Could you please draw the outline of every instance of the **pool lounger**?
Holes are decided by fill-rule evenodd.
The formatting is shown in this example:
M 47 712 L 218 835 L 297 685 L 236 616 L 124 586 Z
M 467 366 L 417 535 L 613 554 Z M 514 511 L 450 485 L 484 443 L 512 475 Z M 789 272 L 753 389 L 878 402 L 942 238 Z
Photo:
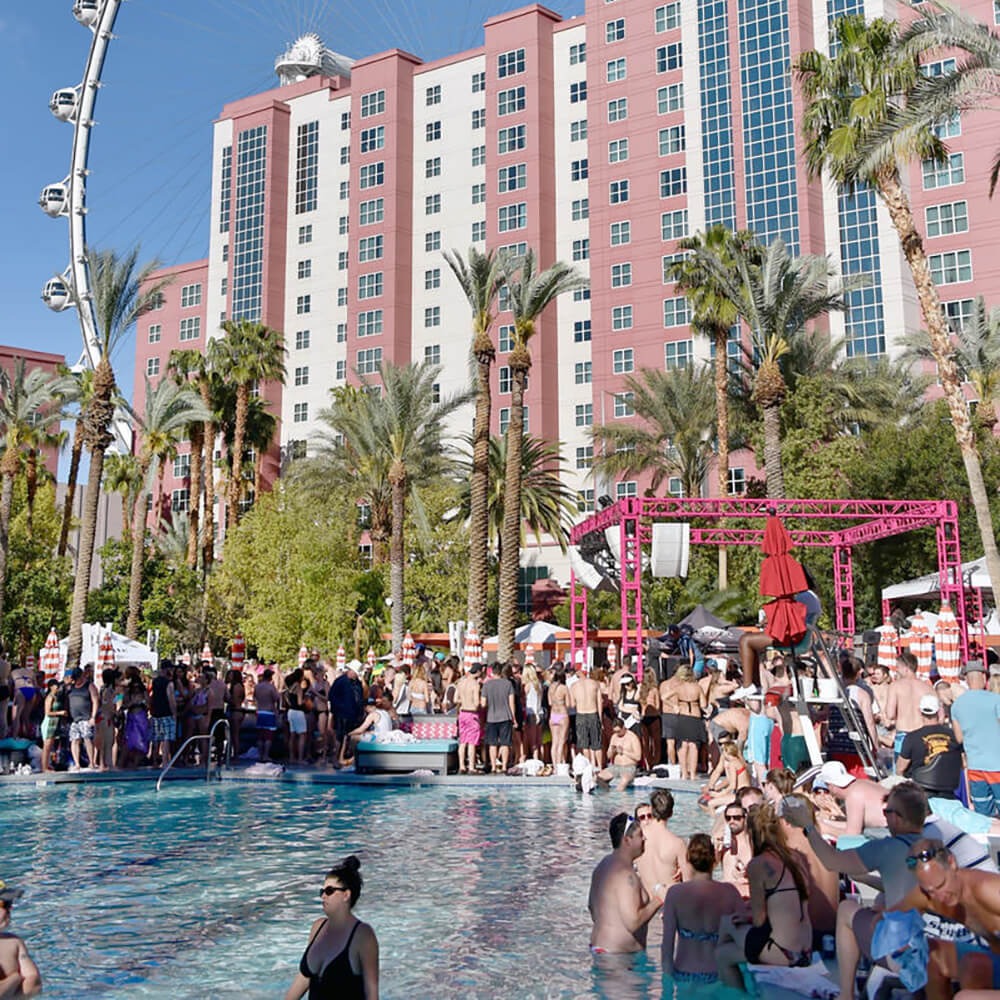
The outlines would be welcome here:
M 454 740 L 422 740 L 406 744 L 384 743 L 362 740 L 355 748 L 355 768 L 358 773 L 379 771 L 408 772 L 420 769 L 431 770 L 443 775 L 457 769 L 458 742 Z

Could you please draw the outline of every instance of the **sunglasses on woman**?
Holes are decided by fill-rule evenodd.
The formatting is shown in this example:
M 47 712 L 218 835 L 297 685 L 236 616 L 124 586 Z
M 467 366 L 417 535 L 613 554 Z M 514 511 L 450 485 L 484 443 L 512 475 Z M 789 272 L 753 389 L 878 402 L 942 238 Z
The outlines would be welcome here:
M 328 897 L 337 892 L 349 892 L 350 890 L 345 887 L 339 886 L 324 886 L 319 891 L 320 897 Z

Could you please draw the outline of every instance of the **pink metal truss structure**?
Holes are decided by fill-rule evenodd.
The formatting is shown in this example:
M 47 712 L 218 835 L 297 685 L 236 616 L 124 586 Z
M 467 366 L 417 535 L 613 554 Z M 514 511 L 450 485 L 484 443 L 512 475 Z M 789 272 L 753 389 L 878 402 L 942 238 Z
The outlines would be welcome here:
M 941 601 L 948 600 L 960 624 L 962 659 L 968 656 L 967 625 L 956 502 L 944 500 L 783 500 L 719 498 L 624 498 L 575 525 L 569 539 L 575 546 L 591 534 L 617 528 L 620 545 L 621 654 L 642 652 L 642 547 L 651 543 L 654 521 L 715 521 L 723 519 L 765 519 L 772 510 L 784 520 L 795 546 L 832 548 L 833 554 L 836 629 L 851 636 L 855 631 L 852 555 L 853 546 L 932 526 L 936 532 Z M 691 528 L 691 544 L 760 547 L 765 525 L 758 527 L 730 527 L 723 525 Z M 585 649 L 587 632 L 587 592 L 570 572 L 571 654 L 575 662 L 577 649 Z M 789 521 L 850 522 L 842 527 L 791 527 Z

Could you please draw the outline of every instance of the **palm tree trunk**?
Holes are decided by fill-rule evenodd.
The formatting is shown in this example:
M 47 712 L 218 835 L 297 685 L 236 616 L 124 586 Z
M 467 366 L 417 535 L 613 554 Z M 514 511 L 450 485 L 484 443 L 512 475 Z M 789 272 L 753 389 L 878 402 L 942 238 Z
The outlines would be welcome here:
M 25 472 L 26 494 L 26 526 L 29 539 L 33 537 L 34 514 L 38 485 L 38 452 L 30 447 L 26 455 Z
M 132 493 L 131 489 L 127 487 L 126 491 L 120 494 L 122 527 L 122 541 L 127 545 L 131 545 L 132 531 L 131 525 L 135 506 L 131 499 Z
M 196 568 L 198 559 L 200 510 L 202 483 L 204 425 L 200 421 L 191 427 L 190 443 L 189 492 L 187 564 L 192 569 Z
M 489 480 L 489 447 L 491 406 L 490 363 L 480 360 L 477 369 L 477 388 L 470 487 L 470 533 L 469 588 L 466 618 L 480 629 L 484 627 L 488 596 L 489 507 L 488 502 Z
M 63 506 L 63 511 L 57 553 L 58 557 L 63 557 L 66 553 L 68 546 L 68 538 L 71 522 L 77 482 L 83 446 L 83 419 L 82 414 L 76 421 L 73 439 L 66 491 Z
M 523 440 L 523 404 L 525 385 L 531 361 L 526 365 L 512 365 L 512 391 L 509 424 L 507 430 L 506 457 L 501 545 L 502 554 L 499 573 L 498 646 L 498 661 L 509 662 L 513 652 L 518 609 L 517 605 L 520 561 L 521 507 L 521 468 Z M 512 352 L 511 363 L 515 356 Z
M 239 503 L 242 490 L 242 464 L 247 416 L 249 401 L 249 385 L 242 384 L 237 387 L 236 398 L 235 421 L 231 459 L 230 478 L 227 486 L 228 502 L 226 534 L 237 525 L 239 516 Z
M 405 551 L 404 523 L 405 513 L 406 471 L 396 466 L 390 472 L 390 481 L 392 493 L 392 523 L 390 545 L 390 580 L 392 643 L 393 650 L 398 651 L 402 646 L 404 635 L 404 573 Z
M 938 370 L 938 375 L 949 410 L 955 436 L 963 459 L 988 573 L 993 586 L 1000 589 L 1000 560 L 978 448 L 955 361 L 950 329 L 946 321 L 919 232 L 916 228 L 908 198 L 895 169 L 879 175 L 878 186 L 900 240 L 905 257 L 911 271 Z
M 138 635 L 139 616 L 141 608 L 141 593 L 145 552 L 146 521 L 144 504 L 137 503 L 133 514 L 132 531 L 132 547 L 126 631 L 127 638 L 136 639 Z M 144 485 L 149 471 L 148 462 L 143 462 L 140 466 L 140 482 Z
M 261 494 L 263 486 L 263 466 L 265 454 L 263 449 L 258 449 L 255 460 L 254 471 L 254 503 L 256 503 Z
M 781 457 L 780 410 L 780 405 L 771 404 L 762 407 L 763 412 L 765 469 L 767 490 L 768 499 L 783 499 L 785 495 Z
M 167 507 L 164 494 L 165 460 L 157 462 L 157 471 L 152 533 L 154 539 L 160 538 L 165 511 L 173 509 Z
M 717 460 L 718 494 L 721 499 L 729 496 L 729 467 L 728 358 L 727 354 L 728 340 L 728 327 L 716 326 L 715 331 L 715 368 L 714 375 L 716 402 L 717 444 Z M 718 590 L 725 590 L 728 586 L 728 567 L 727 550 L 725 546 L 720 546 L 718 552 Z M 725 523 L 720 520 L 720 527 Z
M 6 579 L 8 560 L 9 538 L 9 528 L 13 496 L 13 487 L 18 463 L 16 450 L 12 451 L 8 449 L 0 466 L 0 475 L 2 475 L 2 486 L 0 486 L 0 623 L 2 623 L 5 606 Z M 8 455 L 13 455 L 13 461 L 9 460 Z
M 213 422 L 206 420 L 204 438 L 204 466 L 203 470 L 205 502 L 201 544 L 203 557 L 203 566 L 205 573 L 209 571 L 214 560 L 215 544 L 215 475 L 214 446 L 216 438 L 216 430 Z M 208 395 L 205 389 L 202 396 L 208 406 Z

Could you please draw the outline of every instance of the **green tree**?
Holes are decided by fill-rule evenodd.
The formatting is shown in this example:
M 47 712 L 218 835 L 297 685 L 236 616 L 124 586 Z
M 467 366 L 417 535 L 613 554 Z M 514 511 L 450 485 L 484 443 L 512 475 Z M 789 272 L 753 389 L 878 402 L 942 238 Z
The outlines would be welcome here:
M 106 456 L 103 488 L 106 493 L 116 493 L 120 496 L 122 528 L 122 539 L 131 547 L 131 528 L 135 507 L 142 483 L 137 458 L 131 454 L 121 454 L 112 452 Z
M 990 579 L 1000 582 L 1000 563 L 979 450 L 962 389 L 949 329 L 900 172 L 900 164 L 915 158 L 943 161 L 947 154 L 944 145 L 927 123 L 908 128 L 903 114 L 921 79 L 917 61 L 900 46 L 898 25 L 880 18 L 867 23 L 861 14 L 840 18 L 834 25 L 835 56 L 829 57 L 815 50 L 801 54 L 797 66 L 806 102 L 803 125 L 807 141 L 805 152 L 810 172 L 817 176 L 825 172 L 837 183 L 849 187 L 862 183 L 872 185 L 883 201 L 897 233 L 914 283 L 958 446 L 962 455 Z
M 466 619 L 483 628 L 488 596 L 488 578 L 489 514 L 488 510 L 490 429 L 491 413 L 491 368 L 497 355 L 491 333 L 498 291 L 505 279 L 505 256 L 491 249 L 484 254 L 471 246 L 467 261 L 456 252 L 443 253 L 472 310 L 472 339 L 471 352 L 476 364 L 475 418 L 472 439 L 472 458 L 470 478 L 469 583 Z
M 64 405 L 73 405 L 77 406 L 65 494 L 63 502 L 62 518 L 57 549 L 57 555 L 61 557 L 65 555 L 68 547 L 68 538 L 73 519 L 73 509 L 81 459 L 84 445 L 85 415 L 92 391 L 94 374 L 92 368 L 75 371 L 65 367 L 60 367 L 59 374 L 73 381 L 66 384 L 66 390 L 63 397 Z
M 585 285 L 588 281 L 568 264 L 558 261 L 543 271 L 538 271 L 534 252 L 530 247 L 525 255 L 506 262 L 506 280 L 514 323 L 514 343 L 508 359 L 512 381 L 504 491 L 505 501 L 501 541 L 502 558 L 499 571 L 498 659 L 508 661 L 513 651 L 513 638 L 517 622 L 518 582 L 520 564 L 522 456 L 524 432 L 524 394 L 532 363 L 530 347 L 540 315 L 560 294 Z

